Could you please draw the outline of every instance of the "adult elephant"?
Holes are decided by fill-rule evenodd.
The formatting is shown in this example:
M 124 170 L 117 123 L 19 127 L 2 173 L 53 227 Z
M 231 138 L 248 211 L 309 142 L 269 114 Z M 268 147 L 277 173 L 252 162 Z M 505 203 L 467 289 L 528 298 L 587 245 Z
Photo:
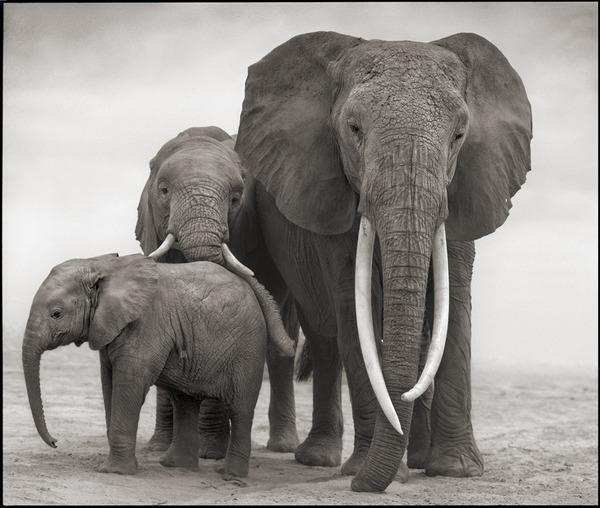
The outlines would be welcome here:
M 510 200 L 524 182 L 530 166 L 531 112 L 525 90 L 517 73 L 494 45 L 478 35 L 462 33 L 429 43 L 366 40 L 332 32 L 317 32 L 295 36 L 249 67 L 236 149 L 247 169 L 257 178 L 259 222 L 270 254 L 299 305 L 300 323 L 307 338 L 314 369 L 312 430 L 296 451 L 297 460 L 310 465 L 340 464 L 342 421 L 340 406 L 340 362 L 346 369 L 356 432 L 353 452 L 341 472 L 353 475 L 352 490 L 381 492 L 393 480 L 405 451 L 412 418 L 420 420 L 410 438 L 408 466 L 425 467 L 428 475 L 470 476 L 483 474 L 483 462 L 472 433 L 470 373 L 470 288 L 475 239 L 493 232 L 509 216 Z M 429 429 L 427 407 L 414 402 L 436 377 Z M 432 334 L 426 365 L 419 369 L 421 346 Z M 435 298 L 426 296 L 432 284 Z M 374 342 L 380 350 L 381 368 Z
M 253 178 L 246 178 L 246 173 L 233 149 L 234 139 L 217 126 L 189 128 L 164 144 L 150 163 L 150 174 L 139 201 L 136 234 L 144 253 L 162 262 L 173 263 L 208 260 L 228 267 L 235 272 L 248 270 L 238 260 L 253 268 L 257 277 L 271 292 L 282 309 L 282 317 L 290 335 L 297 338 L 298 328 L 293 302 L 287 296 L 287 291 L 276 271 L 263 268 L 272 266 L 256 223 Z M 273 451 L 292 452 L 298 444 L 293 386 L 294 359 L 281 357 L 275 349 L 269 348 L 267 356 L 271 391 L 269 411 L 270 435 L 267 447 Z M 199 422 L 201 436 L 200 457 L 218 459 L 226 455 L 229 436 L 229 425 L 225 406 L 219 401 L 207 398 L 201 406 Z M 157 387 L 156 427 L 148 446 L 151 450 L 166 450 L 173 439 L 173 408 L 166 390 Z M 256 296 L 264 309 L 268 305 L 263 294 L 255 289 Z

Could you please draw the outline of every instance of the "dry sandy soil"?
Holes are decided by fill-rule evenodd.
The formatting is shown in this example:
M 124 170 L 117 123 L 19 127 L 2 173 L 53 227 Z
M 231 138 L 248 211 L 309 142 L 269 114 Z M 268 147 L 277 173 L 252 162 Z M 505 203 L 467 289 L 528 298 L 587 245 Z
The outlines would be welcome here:
M 27 403 L 19 351 L 5 342 L 3 364 L 3 504 L 279 504 L 598 504 L 598 408 L 597 373 L 537 372 L 526 374 L 496 369 L 473 372 L 473 421 L 477 439 L 485 461 L 485 474 L 477 479 L 427 478 L 422 470 L 411 470 L 408 483 L 393 482 L 384 494 L 366 494 L 350 492 L 350 478 L 341 476 L 338 468 L 306 467 L 295 462 L 292 454 L 276 454 L 265 449 L 267 438 L 268 379 L 264 383 L 255 415 L 250 473 L 244 485 L 223 481 L 214 468 L 218 462 L 201 459 L 198 471 L 164 468 L 157 462 L 161 453 L 138 451 L 139 471 L 135 477 L 95 472 L 108 452 L 97 355 L 83 347 L 78 349 L 73 346 L 46 353 L 42 360 L 42 387 L 49 430 L 58 440 L 58 449 L 50 449 L 37 435 Z M 308 434 L 312 409 L 311 382 L 296 384 L 298 426 L 301 440 Z M 139 449 L 151 437 L 154 420 L 154 387 L 142 411 L 138 436 Z M 343 459 L 351 453 L 353 430 L 347 390 L 344 385 L 345 434 Z

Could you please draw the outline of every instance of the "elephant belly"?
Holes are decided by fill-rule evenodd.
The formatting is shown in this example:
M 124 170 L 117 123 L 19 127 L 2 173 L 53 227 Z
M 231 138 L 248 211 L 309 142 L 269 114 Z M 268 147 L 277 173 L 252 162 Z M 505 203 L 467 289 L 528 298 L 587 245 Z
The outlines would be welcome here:
M 155 383 L 159 387 L 172 390 L 177 390 L 190 396 L 201 398 L 210 397 L 227 399 L 227 394 L 231 393 L 230 386 L 231 377 L 227 375 L 227 370 L 223 370 L 219 372 L 209 372 L 206 368 L 202 368 L 190 359 L 182 359 L 176 351 L 172 351 L 160 375 Z

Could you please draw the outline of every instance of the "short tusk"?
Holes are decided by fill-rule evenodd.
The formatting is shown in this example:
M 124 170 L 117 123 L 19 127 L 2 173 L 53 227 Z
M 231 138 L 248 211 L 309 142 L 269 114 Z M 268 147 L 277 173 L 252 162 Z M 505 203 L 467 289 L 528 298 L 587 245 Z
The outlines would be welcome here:
M 368 218 L 363 216 L 360 222 L 357 247 L 355 281 L 355 300 L 357 324 L 360 345 L 367 373 L 374 392 L 381 408 L 391 424 L 398 433 L 403 434 L 400 422 L 386 387 L 377 351 L 373 325 L 371 298 L 372 265 L 375 236 L 375 232 Z
M 161 245 L 154 251 L 147 256 L 156 260 L 164 255 L 168 252 L 175 242 L 175 238 L 173 234 L 169 233 Z
M 254 277 L 254 272 L 247 267 L 238 260 L 237 259 L 230 250 L 226 243 L 222 243 L 222 252 L 226 263 L 233 271 L 237 272 L 241 272 L 242 274 Z
M 432 253 L 433 263 L 434 291 L 434 315 L 432 336 L 425 365 L 418 381 L 412 389 L 401 396 L 402 400 L 413 401 L 424 393 L 432 383 L 434 379 L 442 358 L 446 340 L 449 315 L 449 277 L 447 248 L 444 223 L 438 229 L 434 237 Z

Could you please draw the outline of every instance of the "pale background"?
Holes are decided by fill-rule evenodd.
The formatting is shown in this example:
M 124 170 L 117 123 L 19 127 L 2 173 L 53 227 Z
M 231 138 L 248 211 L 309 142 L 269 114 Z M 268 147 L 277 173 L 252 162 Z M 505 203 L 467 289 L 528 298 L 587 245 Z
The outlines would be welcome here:
M 92 256 L 109 252 L 132 253 L 140 250 L 134 234 L 138 198 L 149 172 L 148 162 L 165 141 L 190 126 L 218 125 L 231 133 L 237 132 L 247 67 L 293 35 L 318 30 L 331 30 L 365 38 L 430 41 L 462 31 L 479 33 L 498 46 L 523 79 L 533 110 L 532 170 L 524 187 L 513 200 L 514 208 L 506 224 L 494 234 L 478 241 L 473 286 L 473 366 L 532 364 L 588 369 L 597 368 L 597 215 L 598 211 L 597 90 L 597 4 L 585 2 L 564 4 L 393 4 L 206 4 L 4 5 L 3 181 L 2 209 L 3 347 L 18 347 L 33 295 L 53 265 L 70 258 Z

